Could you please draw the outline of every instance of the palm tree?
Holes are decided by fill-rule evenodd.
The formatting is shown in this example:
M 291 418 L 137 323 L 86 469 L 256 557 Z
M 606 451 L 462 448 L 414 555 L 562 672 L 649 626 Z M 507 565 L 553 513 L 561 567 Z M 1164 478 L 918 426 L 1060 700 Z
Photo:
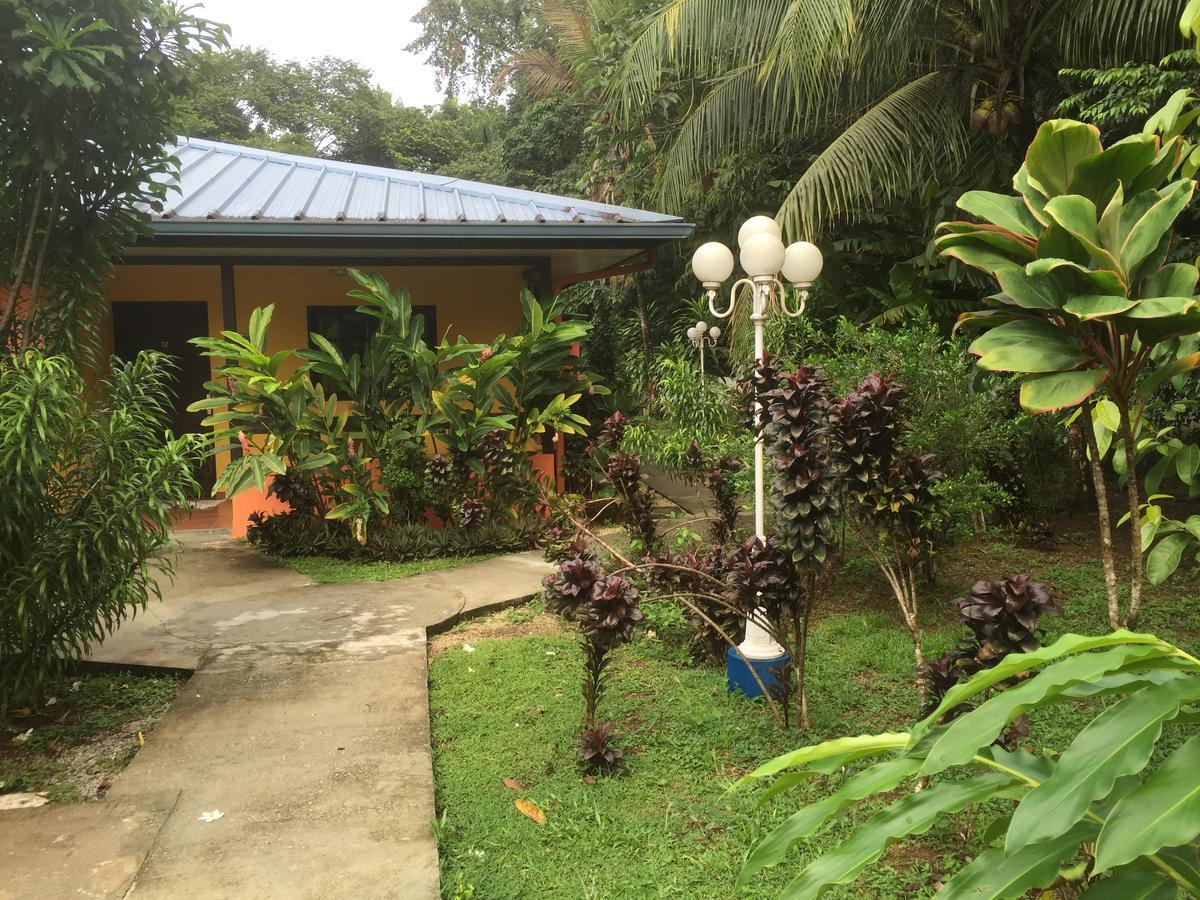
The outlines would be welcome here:
M 665 204 L 677 207 L 731 149 L 740 146 L 810 146 L 814 155 L 781 206 L 780 220 L 790 237 L 812 237 L 835 222 L 912 195 L 919 188 L 966 174 L 1005 141 L 1021 150 L 1033 134 L 1035 101 L 1062 66 L 1105 67 L 1133 59 L 1155 59 L 1182 44 L 1176 25 L 1183 0 L 882 0 L 667 0 L 641 30 L 614 71 L 605 96 L 626 122 L 637 122 L 646 99 L 668 86 L 696 93 L 664 147 L 657 187 Z

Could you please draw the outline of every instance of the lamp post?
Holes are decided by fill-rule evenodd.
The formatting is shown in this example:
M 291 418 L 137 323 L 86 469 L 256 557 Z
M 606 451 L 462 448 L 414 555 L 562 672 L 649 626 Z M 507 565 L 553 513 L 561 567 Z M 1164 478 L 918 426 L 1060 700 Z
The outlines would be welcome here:
M 705 371 L 705 347 L 714 347 L 721 334 L 721 329 L 715 325 L 710 328 L 705 321 L 701 320 L 686 331 L 687 338 L 699 350 L 700 358 L 700 372 L 702 376 Z
M 721 311 L 716 306 L 717 294 L 734 270 L 734 256 L 731 250 L 719 242 L 707 242 L 697 249 L 692 260 L 693 272 L 705 289 L 711 314 L 720 320 L 732 316 L 741 288 L 750 288 L 752 302 L 750 318 L 754 331 L 754 350 L 756 365 L 764 360 L 764 325 L 776 306 L 785 315 L 795 318 L 803 314 L 811 286 L 820 273 L 823 265 L 822 253 L 815 245 L 803 241 L 784 246 L 779 225 L 772 218 L 760 215 L 750 218 L 740 228 L 738 235 L 740 263 L 747 276 L 736 280 L 730 290 L 728 305 Z M 786 652 L 759 623 L 765 620 L 765 611 L 760 607 L 746 620 L 746 635 L 737 655 L 732 649 L 728 653 L 730 686 L 740 688 L 752 697 L 762 692 L 746 670 L 747 662 L 755 668 L 764 683 L 769 684 L 776 680 L 779 667 L 786 661 Z M 756 403 L 755 482 L 755 535 L 765 542 L 764 452 L 762 432 L 764 410 L 761 403 Z M 792 286 L 798 296 L 798 306 L 789 307 L 783 280 Z

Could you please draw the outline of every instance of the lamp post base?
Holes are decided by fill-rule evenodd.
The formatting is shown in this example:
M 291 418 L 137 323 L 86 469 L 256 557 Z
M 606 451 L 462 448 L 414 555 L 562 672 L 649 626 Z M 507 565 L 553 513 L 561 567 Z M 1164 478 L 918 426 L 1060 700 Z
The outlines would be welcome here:
M 778 656 L 764 659 L 754 658 L 744 658 L 731 646 L 727 651 L 727 675 L 728 689 L 730 693 L 741 693 L 751 699 L 763 696 L 763 691 L 755 677 L 755 673 L 768 691 L 773 694 L 787 690 L 786 679 L 790 678 L 790 656 L 785 652 Z

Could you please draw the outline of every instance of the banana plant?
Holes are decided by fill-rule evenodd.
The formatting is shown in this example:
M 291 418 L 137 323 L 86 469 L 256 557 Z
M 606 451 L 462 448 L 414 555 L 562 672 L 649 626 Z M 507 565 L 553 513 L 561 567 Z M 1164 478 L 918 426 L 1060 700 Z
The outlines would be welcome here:
M 996 817 L 982 833 L 986 847 L 940 888 L 937 897 L 983 900 L 1024 897 L 1027 891 L 1070 881 L 1087 898 L 1174 898 L 1178 892 L 1200 898 L 1200 777 L 1200 730 L 1196 726 L 1200 696 L 1200 659 L 1152 635 L 1120 631 L 1096 637 L 1067 634 L 1050 646 L 1008 657 L 949 689 L 936 709 L 907 732 L 845 737 L 792 751 L 752 771 L 742 782 L 776 779 L 766 791 L 769 799 L 817 776 L 832 777 L 865 758 L 879 760 L 842 778 L 832 793 L 792 814 L 752 850 L 740 876 L 743 885 L 766 867 L 782 863 L 791 848 L 810 838 L 856 803 L 882 794 L 890 801 L 837 847 L 811 860 L 783 891 L 783 898 L 814 898 L 835 885 L 850 884 L 896 841 L 927 832 L 941 817 L 984 804 Z M 1109 700 L 1061 753 L 1002 749 L 995 742 L 1007 725 L 1027 711 L 1098 698 Z
M 969 346 L 982 369 L 1019 375 L 1021 405 L 1032 414 L 1092 405 L 1094 396 L 1105 395 L 1118 409 L 1119 434 L 1129 470 L 1135 468 L 1133 435 L 1138 432 L 1148 400 L 1162 382 L 1200 366 L 1200 354 L 1187 354 L 1155 367 L 1151 357 L 1158 344 L 1200 331 L 1200 302 L 1194 297 L 1200 272 L 1192 263 L 1168 262 L 1175 220 L 1191 201 L 1197 184 L 1189 177 L 1179 177 L 1184 166 L 1191 170 L 1186 141 L 1178 135 L 1166 140 L 1151 130 L 1103 148 L 1096 127 L 1068 119 L 1043 123 L 1013 181 L 1016 196 L 973 190 L 960 197 L 958 206 L 979 221 L 942 222 L 936 244 L 940 252 L 993 276 L 1000 290 L 988 300 L 990 308 L 961 315 L 957 326 L 988 329 Z M 1130 603 L 1124 624 L 1135 623 L 1141 604 L 1142 556 L 1138 479 L 1127 481 L 1133 566 Z M 1106 550 L 1106 584 L 1113 627 L 1120 625 L 1105 494 L 1100 521 Z M 1102 478 L 1096 481 L 1098 497 L 1104 492 Z

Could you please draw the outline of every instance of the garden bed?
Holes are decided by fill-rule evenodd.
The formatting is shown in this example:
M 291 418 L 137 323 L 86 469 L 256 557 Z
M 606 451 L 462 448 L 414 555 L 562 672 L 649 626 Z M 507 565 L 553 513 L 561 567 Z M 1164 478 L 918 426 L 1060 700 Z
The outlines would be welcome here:
M 109 674 L 66 676 L 50 684 L 41 707 L 16 709 L 0 725 L 0 795 L 25 792 L 42 793 L 51 803 L 102 798 L 168 709 L 185 680 L 179 676 L 118 672 Z
M 727 790 L 746 771 L 785 750 L 828 737 L 903 728 L 913 721 L 917 703 L 910 645 L 884 583 L 870 568 L 852 559 L 835 577 L 835 594 L 815 629 L 809 657 L 811 732 L 781 733 L 764 708 L 727 695 L 722 669 L 695 665 L 675 638 L 676 618 L 661 604 L 647 604 L 648 624 L 634 643 L 616 654 L 605 705 L 630 751 L 628 776 L 585 780 L 575 767 L 572 742 L 579 720 L 581 654 L 572 635 L 546 628 L 535 606 L 524 623 L 539 633 L 521 635 L 520 610 L 511 610 L 440 637 L 430 667 L 432 723 L 444 896 L 501 898 L 564 897 L 630 898 L 734 896 L 736 876 L 749 849 L 800 803 L 821 798 L 830 788 L 820 779 L 760 808 L 756 789 Z M 1096 633 L 1106 631 L 1102 574 L 1085 518 L 1057 522 L 1051 544 L 996 533 L 950 552 L 941 560 L 939 585 L 924 591 L 923 604 L 931 657 L 960 638 L 948 599 L 963 594 L 974 580 L 1023 570 L 1049 583 L 1065 610 L 1044 620 L 1048 641 L 1067 631 Z M 897 844 L 856 883 L 830 896 L 865 897 L 927 896 L 962 863 L 964 847 L 977 848 L 982 813 L 943 819 L 921 839 Z M 1192 649 L 1200 640 L 1200 614 L 1194 577 L 1180 577 L 1173 588 L 1150 591 L 1140 629 Z M 874 809 L 869 803 L 843 816 L 777 869 L 755 879 L 745 896 L 772 897 L 800 871 L 801 862 L 838 843 Z M 1084 707 L 1062 706 L 1034 717 L 1032 742 L 1062 749 L 1090 715 Z M 517 799 L 531 800 L 546 814 L 540 826 L 517 811 Z

